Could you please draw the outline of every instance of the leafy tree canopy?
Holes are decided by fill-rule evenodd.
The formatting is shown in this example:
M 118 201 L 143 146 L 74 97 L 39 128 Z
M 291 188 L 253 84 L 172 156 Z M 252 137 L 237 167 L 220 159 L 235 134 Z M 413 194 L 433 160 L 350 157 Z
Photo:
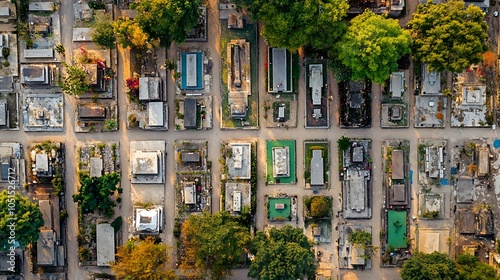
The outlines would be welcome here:
M 185 256 L 180 267 L 186 269 L 192 269 L 196 271 L 201 275 L 206 274 L 212 279 L 223 279 L 230 274 L 230 270 L 236 266 L 240 261 L 245 252 L 244 249 L 247 247 L 250 237 L 248 229 L 242 226 L 238 223 L 226 212 L 221 212 L 211 215 L 205 212 L 201 215 L 192 215 L 183 223 L 181 235 L 185 252 Z
M 352 244 L 366 245 L 372 243 L 372 237 L 370 233 L 366 231 L 362 230 L 352 230 L 348 235 L 348 241 Z
M 256 0 L 252 1 L 248 0 L 233 0 L 236 4 L 248 10 L 253 18 L 263 22 L 262 35 L 267 41 L 269 45 L 277 47 L 282 47 L 294 52 L 303 46 L 309 45 L 316 49 L 328 49 L 342 35 L 346 26 L 343 20 L 350 5 L 344 0 Z
M 139 49 L 144 49 L 149 47 L 148 36 L 141 28 L 135 19 L 120 18 L 113 23 L 114 30 L 117 36 L 118 43 L 124 48 L 131 47 Z M 157 41 L 156 39 L 152 41 Z
M 398 61 L 401 57 L 410 52 L 411 37 L 410 32 L 401 28 L 398 21 L 394 19 L 389 19 L 381 15 L 377 15 L 367 9 L 364 13 L 354 18 L 348 28 L 346 33 L 337 45 L 338 54 L 340 61 L 352 71 L 352 79 L 357 80 L 363 80 L 367 78 L 380 84 L 388 78 L 392 72 L 398 69 Z
M 303 233 L 302 229 L 288 225 L 280 229 L 274 228 L 269 230 L 268 234 L 261 231 L 257 233 L 252 243 L 250 251 L 255 257 L 250 266 L 248 276 L 264 280 L 285 279 L 302 279 L 305 277 L 314 277 L 316 270 L 314 255 L 311 250 L 312 244 Z
M 134 6 L 137 11 L 136 20 L 140 27 L 148 36 L 148 40 L 160 40 L 160 46 L 169 47 L 172 42 L 181 43 L 185 41 L 188 31 L 195 27 L 199 18 L 202 0 L 141 0 Z
M 0 193 L 0 251 L 10 249 L 10 247 L 15 245 L 14 242 L 17 241 L 21 247 L 25 247 L 27 245 L 37 241 L 39 237 L 39 228 L 44 225 L 43 217 L 38 205 L 32 202 L 27 198 L 17 194 L 9 193 L 5 190 Z M 12 229 L 14 232 L 15 239 L 10 239 Z
M 91 26 L 90 33 L 94 42 L 100 47 L 104 49 L 114 49 L 116 46 L 116 42 L 115 35 L 113 27 L 113 20 L 111 14 L 105 13 L 96 17 L 94 22 Z
M 331 204 L 327 199 L 327 198 L 320 196 L 316 196 L 312 198 L 310 206 L 310 212 L 312 217 L 315 218 L 321 218 L 327 216 L 331 208 Z
M 457 264 L 460 274 L 460 279 L 465 280 L 496 280 L 500 279 L 500 278 L 495 268 L 491 266 L 481 262 L 479 260 L 476 256 L 472 255 L 459 255 L 456 260 Z
M 111 269 L 115 274 L 118 279 L 153 280 L 161 280 L 176 279 L 175 272 L 171 269 L 166 268 L 169 258 L 167 253 L 169 249 L 167 246 L 161 243 L 156 244 L 154 238 L 148 237 L 142 241 L 131 239 L 123 246 L 118 247 L 116 257 L 117 261 L 111 264 Z
M 371 257 L 375 252 L 378 248 L 379 247 L 374 247 L 372 244 L 372 234 L 366 231 L 357 229 L 350 232 L 349 232 L 348 236 L 348 240 L 351 244 L 356 245 L 357 245 L 364 250 L 364 254 L 361 256 L 366 259 L 370 259 Z
M 347 136 L 343 136 L 337 140 L 338 148 L 342 151 L 346 151 L 350 146 L 350 138 L 346 137 Z
M 74 65 L 66 64 L 68 63 L 62 62 L 65 68 L 65 72 L 59 85 L 65 94 L 72 95 L 80 95 L 91 90 L 90 82 L 87 71 L 83 67 Z
M 114 194 L 117 189 L 117 185 L 120 179 L 119 173 L 114 173 L 106 174 L 100 177 L 91 177 L 87 174 L 83 173 L 80 174 L 80 187 L 77 193 L 73 195 L 73 201 L 79 204 L 79 210 L 81 215 L 95 212 L 97 210 L 99 214 L 108 217 L 113 217 L 115 202 L 109 197 Z
M 449 280 L 458 279 L 459 273 L 456 264 L 453 260 L 450 260 L 446 254 L 435 252 L 431 254 L 426 254 L 418 252 L 415 255 L 405 262 L 400 272 L 403 280 L 439 280 L 437 279 Z
M 484 20 L 484 15 L 480 8 L 470 4 L 466 9 L 464 2 L 460 0 L 450 0 L 446 2 L 438 4 L 429 3 L 424 5 L 419 5 L 408 26 L 412 33 L 413 40 L 412 51 L 414 58 L 428 64 L 431 70 L 441 71 L 446 70 L 454 72 L 461 72 L 472 64 L 481 62 L 482 54 L 488 49 L 486 44 L 487 32 L 487 26 Z

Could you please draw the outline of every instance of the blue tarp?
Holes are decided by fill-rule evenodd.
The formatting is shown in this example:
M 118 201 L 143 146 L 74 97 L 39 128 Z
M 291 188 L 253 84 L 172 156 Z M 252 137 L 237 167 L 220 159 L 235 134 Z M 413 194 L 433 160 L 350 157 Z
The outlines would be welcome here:
M 500 148 L 500 139 L 496 139 L 495 141 L 494 139 L 493 145 L 495 149 L 498 148 Z

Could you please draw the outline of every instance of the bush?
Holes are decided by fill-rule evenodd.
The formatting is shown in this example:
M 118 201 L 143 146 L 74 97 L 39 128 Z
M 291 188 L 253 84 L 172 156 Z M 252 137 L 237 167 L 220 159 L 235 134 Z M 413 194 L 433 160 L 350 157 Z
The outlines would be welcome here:
M 179 238 L 181 234 L 182 228 L 182 223 L 178 220 L 176 220 L 174 226 L 173 234 L 175 238 Z
M 309 209 L 310 209 L 311 203 L 313 198 L 311 197 L 308 197 L 304 198 L 304 205 Z
M 105 9 L 106 6 L 105 3 L 99 0 L 92 0 L 94 1 L 89 1 L 89 8 L 96 10 Z
M 90 256 L 90 252 L 88 248 L 81 246 L 78 251 L 79 257 L 79 258 L 81 261 L 85 261 L 89 260 Z
M 117 120 L 113 119 L 109 119 L 104 122 L 104 125 L 107 130 L 113 130 L 117 128 L 118 126 L 118 124 Z
M 429 211 L 425 212 L 422 216 L 424 217 L 422 218 L 433 219 L 438 218 L 440 213 L 439 211 Z
M 65 47 L 61 44 L 57 44 L 55 47 L 56 52 L 61 55 L 63 55 L 65 52 Z
M 120 230 L 122 226 L 123 222 L 123 218 L 120 216 L 118 216 L 111 224 L 112 227 L 114 228 L 115 232 Z
M 372 237 L 370 233 L 366 231 L 362 230 L 352 230 L 348 235 L 348 241 L 352 244 L 364 245 L 368 245 L 372 243 Z
M 56 171 L 56 175 L 55 176 L 52 180 L 51 182 L 55 190 L 54 193 L 56 195 L 61 195 L 64 191 L 64 182 L 61 174 Z
M 68 215 L 67 210 L 60 210 L 59 217 L 61 220 L 68 217 Z
M 2 56 L 5 58 L 3 59 L 7 59 L 10 54 L 10 49 L 6 47 L 5 47 L 3 48 L 2 49 Z
M 90 236 L 93 241 L 96 241 L 96 235 L 97 231 L 96 224 L 92 224 L 91 227 L 92 227 L 90 232 Z
M 9 61 L 5 60 L 6 61 L 3 61 L 2 65 L 5 67 L 9 67 L 10 65 Z
M 128 119 L 128 123 L 129 127 L 138 127 L 139 125 L 139 121 L 137 119 L 135 115 L 131 114 L 132 115 L 129 115 Z M 136 102 L 136 101 L 134 101 L 131 97 L 131 101 L 133 102 Z M 137 98 L 137 102 L 138 102 L 139 102 L 138 100 Z
M 350 146 L 350 138 L 346 137 L 347 136 L 343 136 L 337 140 L 337 142 L 339 150 L 344 151 L 346 151 Z
M 131 101 L 136 103 L 139 104 L 139 80 L 137 77 L 134 77 L 126 79 L 126 85 L 129 90 L 128 89 L 127 94 L 131 100 Z

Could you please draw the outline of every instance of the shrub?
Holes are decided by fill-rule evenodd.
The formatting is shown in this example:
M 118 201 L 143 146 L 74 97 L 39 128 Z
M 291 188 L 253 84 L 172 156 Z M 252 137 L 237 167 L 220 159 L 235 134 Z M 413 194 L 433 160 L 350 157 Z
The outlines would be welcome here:
M 111 225 L 114 229 L 115 231 L 119 231 L 121 229 L 123 222 L 123 218 L 120 216 L 118 216 L 111 224 Z
M 56 46 L 55 44 L 55 49 L 57 53 L 63 55 L 65 52 L 65 47 L 61 44 L 57 44 Z
M 2 55 L 6 60 L 10 54 L 10 49 L 6 47 L 2 48 Z
M 97 231 L 96 224 L 92 224 L 91 226 L 90 235 L 91 239 L 95 241 L 96 239 L 96 235 Z
M 9 67 L 10 66 L 10 62 L 6 60 L 4 61 L 3 61 L 2 65 L 5 67 Z
M 494 66 L 497 58 L 497 56 L 494 52 L 490 51 L 488 51 L 483 54 L 483 61 L 486 66 Z
M 351 244 L 368 245 L 372 243 L 371 238 L 372 240 L 372 237 L 370 233 L 366 231 L 362 230 L 352 230 L 348 235 L 348 240 Z
M 68 215 L 67 210 L 60 210 L 59 217 L 61 220 L 68 217 Z
M 126 85 L 129 90 L 127 93 L 130 99 L 134 102 L 139 103 L 139 80 L 137 77 L 134 77 L 126 79 Z
M 429 211 L 425 212 L 422 216 L 423 216 L 423 218 L 431 219 L 435 219 L 435 218 L 439 217 L 440 212 L 438 211 Z
M 350 146 L 350 138 L 346 137 L 347 136 L 343 136 L 337 140 L 338 148 L 342 151 L 346 151 Z
M 182 223 L 178 220 L 176 220 L 174 226 L 173 234 L 175 238 L 179 238 L 181 234 L 182 228 Z
M 118 126 L 118 124 L 117 120 L 113 119 L 109 119 L 104 122 L 104 125 L 107 130 L 113 130 L 117 128 Z
M 79 248 L 79 252 L 78 250 L 79 258 L 80 260 L 85 261 L 89 260 L 90 256 L 90 252 L 88 248 L 82 246 L 80 247 Z
M 99 0 L 91 0 L 93 1 L 89 1 L 89 8 L 96 10 L 105 9 L 105 3 Z

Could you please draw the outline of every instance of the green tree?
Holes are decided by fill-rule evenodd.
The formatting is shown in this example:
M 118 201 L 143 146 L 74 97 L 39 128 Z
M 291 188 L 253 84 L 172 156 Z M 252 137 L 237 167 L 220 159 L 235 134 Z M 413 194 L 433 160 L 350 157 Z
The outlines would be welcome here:
M 82 67 L 68 64 L 63 62 L 65 68 L 65 72 L 59 85 L 64 92 L 69 95 L 80 95 L 91 90 L 90 82 L 88 78 L 88 74 L 86 70 Z
M 112 217 L 114 213 L 113 207 L 117 204 L 110 198 L 115 192 L 120 179 L 119 173 L 113 172 L 115 173 L 106 174 L 100 177 L 91 177 L 87 174 L 81 172 L 79 181 L 80 185 L 77 193 L 73 195 L 73 201 L 79 204 L 79 210 L 81 215 L 93 213 L 97 210 L 99 214 L 108 217 Z
M 459 273 L 455 262 L 449 259 L 447 255 L 438 252 L 434 252 L 431 254 L 427 254 L 418 252 L 405 262 L 400 272 L 403 280 L 451 280 L 458 279 Z
M 357 80 L 363 80 L 367 78 L 379 84 L 385 81 L 390 75 L 394 71 L 398 69 L 398 61 L 401 57 L 410 52 L 411 37 L 410 32 L 401 28 L 398 21 L 394 19 L 389 19 L 384 16 L 375 14 L 367 9 L 364 13 L 354 18 L 348 28 L 346 33 L 342 38 L 336 47 L 340 61 L 352 71 L 352 79 Z
M 181 268 L 187 270 L 195 270 L 200 275 L 208 276 L 212 279 L 224 279 L 230 274 L 230 270 L 240 263 L 250 238 L 248 229 L 242 226 L 237 222 L 226 212 L 221 212 L 211 215 L 205 212 L 201 215 L 192 215 L 183 223 L 181 235 L 186 257 L 182 261 Z
M 109 119 L 105 121 L 104 124 L 105 129 L 109 130 L 113 130 L 117 128 L 118 127 L 118 123 L 116 119 Z
M 322 196 L 316 196 L 312 198 L 310 206 L 310 213 L 313 218 L 321 218 L 327 216 L 330 210 L 331 206 L 330 202 L 324 197 Z
M 346 137 L 347 136 L 343 136 L 337 140 L 338 148 L 342 151 L 346 151 L 350 146 L 350 138 Z
M 359 245 L 364 251 L 364 255 L 363 257 L 367 259 L 371 258 L 375 251 L 379 247 L 374 247 L 372 244 L 372 234 L 366 231 L 362 230 L 354 230 L 350 232 L 349 231 L 348 238 L 349 243 Z
M 370 233 L 363 230 L 352 230 L 348 235 L 348 239 L 349 243 L 354 244 L 364 245 L 367 244 L 371 244 L 372 237 Z
M 19 20 L 21 22 L 27 22 L 28 18 L 29 8 L 29 0 L 20 0 L 18 1 L 12 2 L 16 4 Z
M 27 245 L 37 241 L 39 237 L 40 228 L 44 225 L 43 217 L 38 205 L 28 200 L 29 199 L 11 191 L 4 191 L 0 193 L 0 251 L 4 250 L 9 250 L 14 244 L 16 240 L 23 249 Z M 12 236 L 16 239 L 11 238 Z
M 495 268 L 491 266 L 481 262 L 476 256 L 472 255 L 459 255 L 456 260 L 457 265 L 460 273 L 460 280 L 496 280 L 500 279 L 498 274 Z
M 195 27 L 199 18 L 202 0 L 143 0 L 134 5 L 137 12 L 136 20 L 140 27 L 148 36 L 148 40 L 160 40 L 160 45 L 168 48 L 172 42 L 181 43 L 185 41 L 188 31 Z
M 104 49 L 114 49 L 116 46 L 116 41 L 113 26 L 114 22 L 110 13 L 105 13 L 96 17 L 94 21 L 91 26 L 90 32 L 93 42 L 95 43 L 100 47 Z
M 286 48 L 293 52 L 304 46 L 311 46 L 315 49 L 326 49 L 332 46 L 345 31 L 346 25 L 343 20 L 349 7 L 348 1 L 340 0 L 256 0 L 252 1 L 246 0 L 234 0 L 233 2 L 249 11 L 253 18 L 264 23 L 261 34 L 271 46 Z
M 156 243 L 153 237 L 147 237 L 145 240 L 141 241 L 133 239 L 129 240 L 124 246 L 119 246 L 116 255 L 116 262 L 111 264 L 111 269 L 115 274 L 118 279 L 137 280 L 157 280 L 176 279 L 174 270 L 168 268 L 168 263 L 169 259 L 168 252 L 171 248 L 161 243 Z
M 118 43 L 124 48 L 130 47 L 138 49 L 144 49 L 148 47 L 148 38 L 147 34 L 143 32 L 143 31 L 135 19 L 120 18 L 116 21 L 112 23 L 117 37 Z
M 314 254 L 311 249 L 312 244 L 303 233 L 302 229 L 288 225 L 280 229 L 272 228 L 267 234 L 262 231 L 257 232 L 251 246 L 250 251 L 255 257 L 250 266 L 248 275 L 254 278 L 266 280 L 283 279 L 302 279 L 305 277 L 314 277 L 316 270 L 315 259 Z
M 461 72 L 472 64 L 479 63 L 482 59 L 482 54 L 488 50 L 486 43 L 487 33 L 487 26 L 484 20 L 484 15 L 480 8 L 470 4 L 466 9 L 464 2 L 460 0 L 450 0 L 439 4 L 431 4 L 419 5 L 408 26 L 412 33 L 413 40 L 412 51 L 414 58 L 428 64 L 431 70 L 441 71 L 446 70 L 454 72 Z

